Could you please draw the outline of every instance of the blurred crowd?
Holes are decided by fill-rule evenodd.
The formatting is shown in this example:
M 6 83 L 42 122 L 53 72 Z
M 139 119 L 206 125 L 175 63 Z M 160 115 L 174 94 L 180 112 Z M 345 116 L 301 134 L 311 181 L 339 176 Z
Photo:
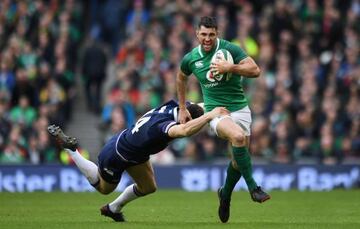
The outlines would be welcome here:
M 79 76 L 86 92 L 87 109 L 100 116 L 103 143 L 113 134 L 131 125 L 141 114 L 167 100 L 176 98 L 176 73 L 183 55 L 198 44 L 195 35 L 196 24 L 201 16 L 208 15 L 216 16 L 219 28 L 219 36 L 239 45 L 257 62 L 263 72 L 257 79 L 244 79 L 244 85 L 253 114 L 251 149 L 254 159 L 277 163 L 296 163 L 307 162 L 331 164 L 360 159 L 360 137 L 359 133 L 360 111 L 359 97 L 360 89 L 359 41 L 360 23 L 360 0 L 292 0 L 227 0 L 219 1 L 191 0 L 156 0 L 152 1 L 138 0 L 131 1 L 111 0 L 76 1 L 72 0 L 28 1 L 3 0 L 0 4 L 0 163 L 17 162 L 43 163 L 59 161 L 64 157 L 46 133 L 46 127 L 49 122 L 65 127 L 71 119 L 73 99 L 78 92 L 75 88 L 75 77 Z M 229 156 L 226 142 L 217 138 L 206 128 L 194 137 L 175 140 L 168 148 L 152 158 L 155 163 L 172 163 L 176 161 L 197 162 L 220 160 Z M 202 102 L 201 90 L 195 76 L 188 79 L 188 101 Z M 111 85 L 103 91 L 105 79 Z
M 83 9 L 74 1 L 24 1 L 5 0 L 0 2 L 0 163 L 23 163 L 28 162 L 33 164 L 46 163 L 57 163 L 61 160 L 59 150 L 49 137 L 46 129 L 49 123 L 54 123 L 63 127 L 71 119 L 73 98 L 76 94 L 74 81 L 77 65 L 77 51 L 83 36 L 83 28 L 82 19 Z

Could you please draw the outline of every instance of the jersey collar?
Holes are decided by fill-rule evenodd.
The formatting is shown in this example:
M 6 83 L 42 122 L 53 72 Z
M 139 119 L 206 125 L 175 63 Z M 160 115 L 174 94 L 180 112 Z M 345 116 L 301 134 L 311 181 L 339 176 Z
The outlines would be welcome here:
M 201 43 L 198 47 L 198 52 L 201 57 L 204 57 L 204 54 L 202 50 Z M 217 38 L 217 42 L 215 50 L 215 53 L 217 51 L 219 47 L 220 40 L 221 39 Z

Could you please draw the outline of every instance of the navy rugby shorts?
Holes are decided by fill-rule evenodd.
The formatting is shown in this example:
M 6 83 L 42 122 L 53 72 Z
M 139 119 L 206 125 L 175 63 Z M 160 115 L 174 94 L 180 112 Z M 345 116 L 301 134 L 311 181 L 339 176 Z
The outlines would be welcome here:
M 117 134 L 112 137 L 105 145 L 102 149 L 98 157 L 98 164 L 99 172 L 102 178 L 107 182 L 112 184 L 116 184 L 120 182 L 121 176 L 125 169 L 126 170 L 128 167 L 133 166 L 138 164 L 140 163 L 131 162 L 123 160 L 117 153 L 116 150 L 116 141 L 119 135 Z

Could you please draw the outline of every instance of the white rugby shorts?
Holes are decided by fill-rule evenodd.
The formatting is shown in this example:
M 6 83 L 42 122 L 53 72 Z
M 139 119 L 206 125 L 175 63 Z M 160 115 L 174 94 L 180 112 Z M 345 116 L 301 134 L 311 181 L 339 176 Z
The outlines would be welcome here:
M 243 129 L 246 136 L 250 136 L 251 134 L 251 124 L 252 120 L 251 115 L 251 111 L 248 106 L 245 107 L 237 111 L 231 112 L 230 115 L 231 116 L 227 115 L 217 117 L 211 120 L 209 124 L 211 128 L 212 132 L 213 130 L 215 134 L 218 135 L 217 130 L 217 126 L 220 121 L 225 118 L 230 118 L 236 123 Z

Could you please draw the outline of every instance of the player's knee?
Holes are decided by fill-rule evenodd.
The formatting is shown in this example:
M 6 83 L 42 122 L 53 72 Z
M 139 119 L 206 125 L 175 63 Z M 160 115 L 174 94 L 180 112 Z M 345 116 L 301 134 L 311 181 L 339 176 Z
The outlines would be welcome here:
M 149 187 L 147 190 L 147 194 L 150 194 L 156 192 L 157 188 L 156 186 L 151 186 L 153 187 Z
M 232 163 L 232 167 L 236 170 L 240 170 L 239 169 L 237 162 L 234 160 L 232 160 L 231 163 Z
M 117 187 L 115 186 L 110 186 L 112 187 L 104 185 L 98 185 L 100 186 L 96 187 L 97 191 L 104 195 L 107 195 L 113 192 L 113 190 Z
M 157 189 L 157 188 L 156 184 L 150 184 L 152 185 L 141 186 L 143 187 L 138 187 L 138 191 L 143 195 L 148 195 L 155 192 Z
M 112 190 L 100 188 L 98 189 L 97 189 L 101 194 L 106 195 L 110 194 L 112 191 Z
M 145 190 L 145 194 L 146 192 L 145 196 L 146 195 L 156 192 L 157 188 L 156 185 L 152 185 L 148 186 Z
M 244 134 L 240 132 L 238 134 L 237 132 L 234 136 L 233 135 L 231 139 L 232 145 L 239 147 L 245 146 L 246 144 L 246 138 Z

